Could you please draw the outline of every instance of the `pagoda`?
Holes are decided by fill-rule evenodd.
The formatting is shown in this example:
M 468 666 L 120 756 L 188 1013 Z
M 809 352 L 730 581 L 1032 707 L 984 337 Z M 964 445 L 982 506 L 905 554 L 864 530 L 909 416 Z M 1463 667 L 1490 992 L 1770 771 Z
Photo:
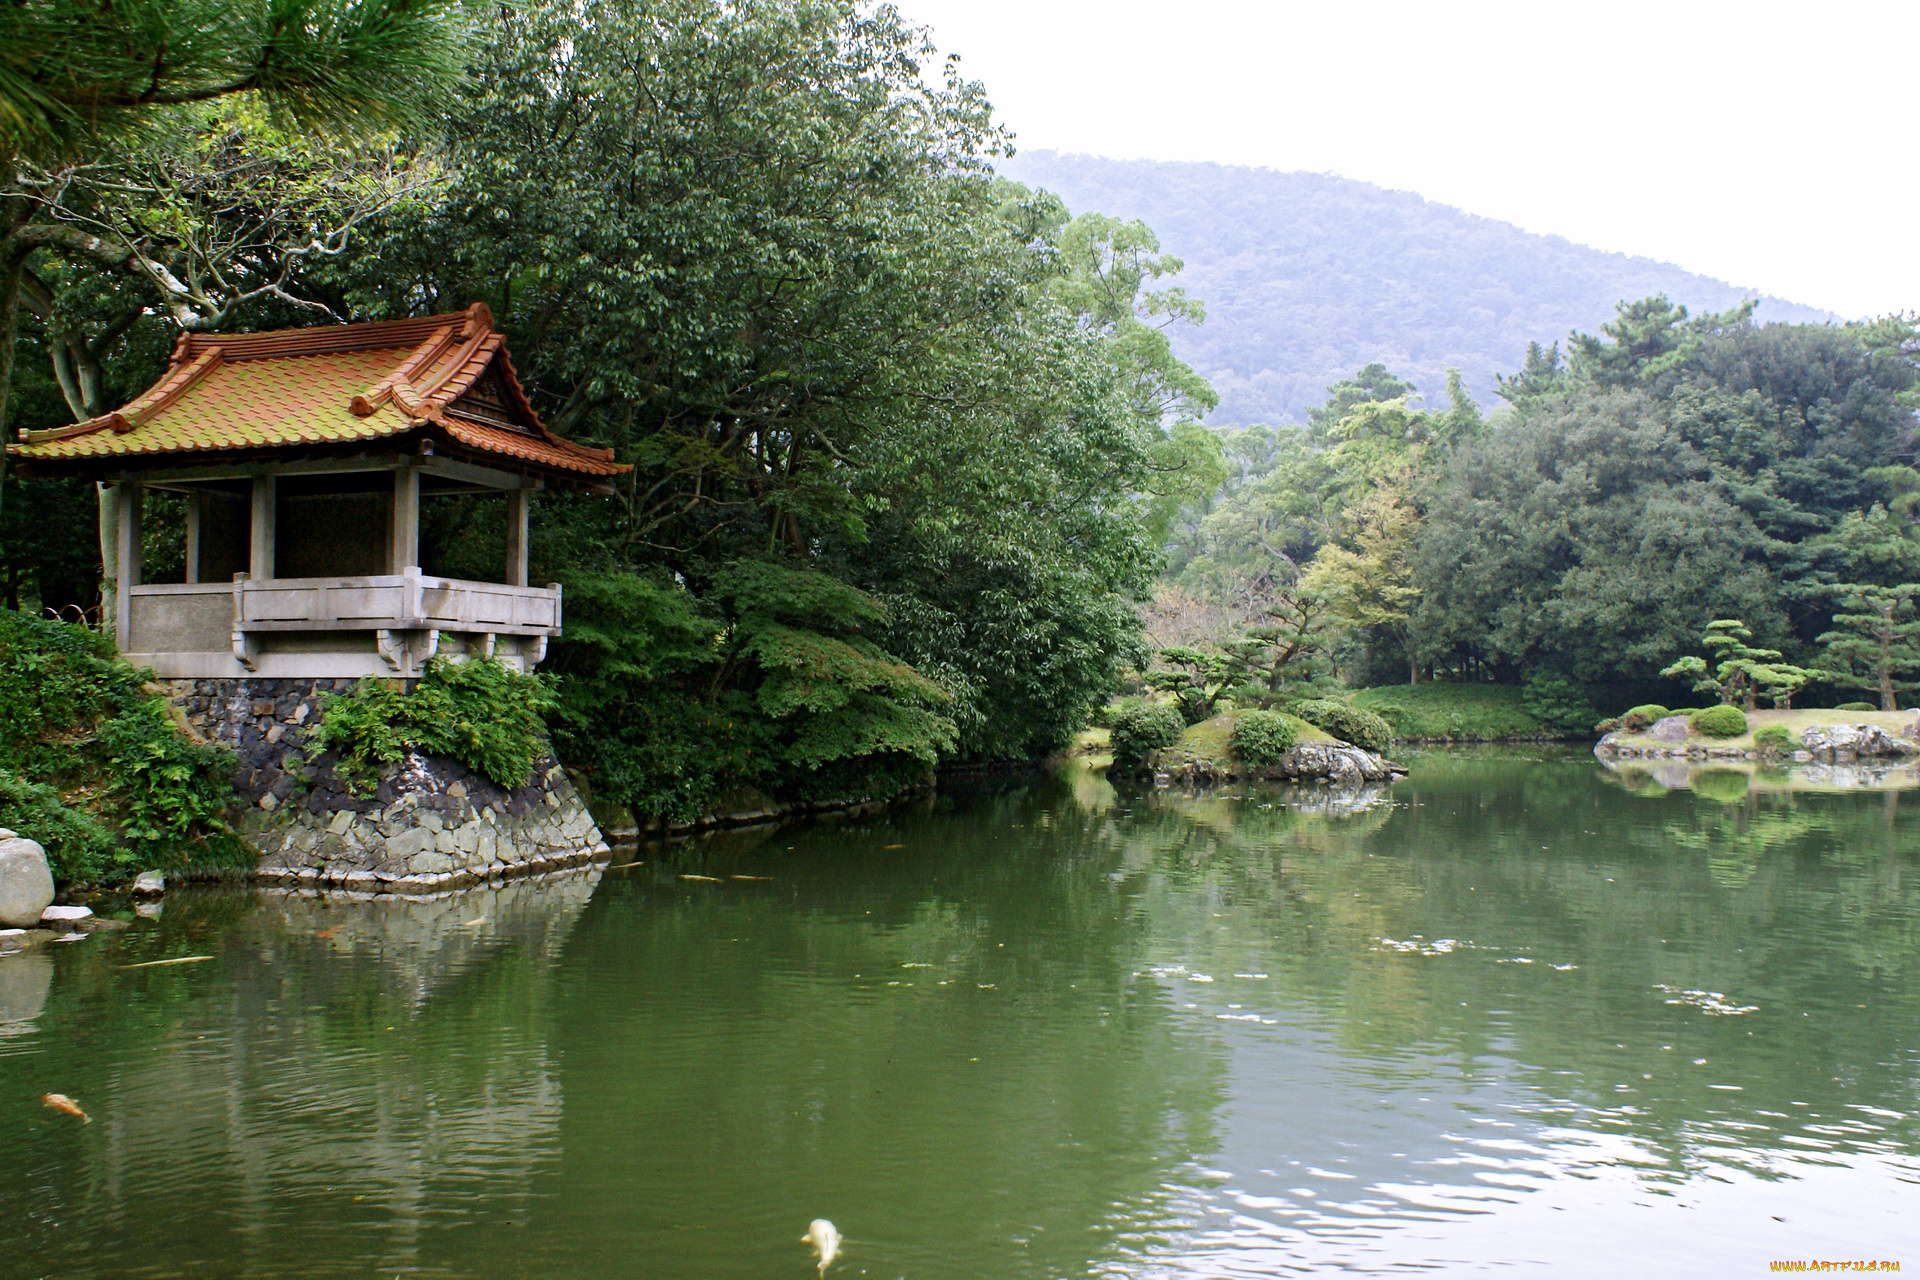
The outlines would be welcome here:
M 27 434 L 8 450 L 25 476 L 84 478 L 101 483 L 110 565 L 108 602 L 115 639 L 125 658 L 165 679 L 415 677 L 433 655 L 483 654 L 525 671 L 540 662 L 562 623 L 561 588 L 528 583 L 529 495 L 543 488 L 608 494 L 622 467 L 608 451 L 566 442 L 545 425 L 530 404 L 487 306 L 477 302 L 462 312 L 391 321 L 241 334 L 182 334 L 161 380 L 122 409 L 84 422 Z M 473 581 L 423 574 L 420 551 L 421 504 L 456 495 L 505 494 L 505 551 L 497 580 Z M 185 566 L 178 582 L 141 580 L 148 492 L 176 493 L 185 500 Z

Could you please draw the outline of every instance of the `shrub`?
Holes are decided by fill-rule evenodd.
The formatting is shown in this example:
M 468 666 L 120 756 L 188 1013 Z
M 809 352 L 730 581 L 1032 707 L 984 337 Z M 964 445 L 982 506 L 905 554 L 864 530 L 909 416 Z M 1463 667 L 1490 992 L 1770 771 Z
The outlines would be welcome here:
M 1748 727 L 1746 716 L 1738 707 L 1722 705 L 1704 709 L 1693 714 L 1690 721 L 1694 730 L 1705 736 L 1715 738 L 1733 738 L 1746 734 Z
M 1755 747 L 1767 752 L 1784 754 L 1798 749 L 1801 745 L 1786 726 L 1777 724 L 1762 727 L 1754 732 L 1753 739 Z
M 1380 716 L 1335 700 L 1327 699 L 1301 702 L 1289 709 L 1292 713 L 1336 738 L 1360 749 L 1377 753 L 1386 751 L 1391 747 L 1394 736 L 1392 726 Z
M 508 789 L 525 785 L 548 745 L 542 715 L 554 705 L 552 680 L 540 674 L 519 674 L 496 661 L 476 658 L 457 663 L 435 658 L 411 693 L 395 682 L 371 677 L 360 681 L 351 694 L 327 698 L 314 736 L 320 746 L 340 753 L 340 773 L 354 790 L 365 793 L 376 784 L 379 765 L 400 763 L 411 751 L 450 756 Z
M 1620 727 L 1629 731 L 1637 731 L 1648 727 L 1669 715 L 1668 709 L 1657 704 L 1643 704 L 1631 708 L 1619 718 Z
M 12 611 L 0 611 L 0 825 L 20 831 L 45 846 L 55 879 L 62 884 L 112 883 L 147 867 L 170 870 L 189 865 L 243 864 L 251 857 L 224 821 L 233 759 L 224 749 L 196 744 L 177 730 L 164 699 L 144 687 L 144 674 L 116 658 L 107 639 L 83 628 Z
M 1833 709 L 1851 712 L 1874 711 L 1879 709 L 1876 703 L 1861 701 L 1856 701 L 1842 704 Z
M 1144 763 L 1153 752 L 1170 746 L 1179 739 L 1185 726 L 1181 713 L 1174 708 L 1163 704 L 1137 703 L 1115 712 L 1110 732 L 1111 743 L 1115 765 L 1132 766 Z
M 1562 676 L 1534 673 L 1527 676 L 1523 684 L 1522 700 L 1525 707 L 1548 731 L 1559 733 L 1576 733 L 1584 731 L 1594 720 L 1597 712 L 1581 687 Z
M 1298 732 L 1292 719 L 1281 713 L 1263 710 L 1251 710 L 1240 713 L 1234 720 L 1231 733 L 1231 747 L 1234 755 L 1250 766 L 1260 767 L 1272 764 L 1295 746 L 1298 739 Z

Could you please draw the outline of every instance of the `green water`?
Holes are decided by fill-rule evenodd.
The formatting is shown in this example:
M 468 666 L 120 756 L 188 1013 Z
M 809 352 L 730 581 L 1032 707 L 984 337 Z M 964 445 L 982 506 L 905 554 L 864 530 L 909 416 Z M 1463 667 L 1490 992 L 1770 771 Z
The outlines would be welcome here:
M 1 961 L 0 1258 L 17 1277 L 812 1277 L 806 1223 L 830 1217 L 848 1241 L 830 1275 L 889 1278 L 1222 1277 L 1318 1273 L 1758 1276 L 1772 1259 L 1920 1260 L 1920 793 L 1775 796 L 1624 786 L 1577 752 L 1428 754 L 1373 807 L 1326 796 L 1121 797 L 1087 773 L 951 792 L 889 815 L 633 853 L 644 865 L 432 903 L 356 903 L 209 891 L 169 895 L 158 923 Z M 72 1094 L 93 1118 L 87 1125 L 39 1106 L 43 1091 Z M 205 963 L 128 971 L 116 966 L 173 955 L 211 955 Z

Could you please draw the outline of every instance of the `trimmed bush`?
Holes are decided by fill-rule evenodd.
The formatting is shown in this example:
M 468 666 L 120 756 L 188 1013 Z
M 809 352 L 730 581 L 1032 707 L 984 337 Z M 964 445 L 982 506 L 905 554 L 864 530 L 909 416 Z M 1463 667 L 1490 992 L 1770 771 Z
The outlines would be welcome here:
M 1380 716 L 1335 700 L 1327 699 L 1301 702 L 1290 708 L 1291 713 L 1318 727 L 1339 740 L 1366 751 L 1380 753 L 1390 749 L 1394 738 L 1393 727 Z
M 1756 748 L 1769 752 L 1788 753 L 1799 748 L 1801 744 L 1786 726 L 1777 724 L 1762 727 L 1754 732 L 1753 738 Z
M 1879 709 L 1876 703 L 1857 701 L 1841 704 L 1835 708 L 1835 710 L 1852 712 L 1875 711 Z
M 1692 728 L 1704 736 L 1715 738 L 1734 738 L 1745 734 L 1748 729 L 1747 717 L 1738 707 L 1722 705 L 1704 709 L 1693 714 L 1690 721 Z
M 1114 763 L 1121 766 L 1134 766 L 1144 763 L 1153 752 L 1173 745 L 1180 737 L 1185 725 L 1181 712 L 1172 707 L 1162 704 L 1135 704 L 1118 710 L 1113 716 L 1110 734 Z
M 1633 732 L 1644 729 L 1670 714 L 1667 708 L 1656 704 L 1643 704 L 1630 709 L 1620 717 L 1618 723 L 1620 728 Z
M 1298 732 L 1292 719 L 1281 713 L 1263 710 L 1249 710 L 1239 714 L 1234 720 L 1231 735 L 1231 748 L 1234 755 L 1249 766 L 1262 767 L 1276 762 L 1297 744 Z

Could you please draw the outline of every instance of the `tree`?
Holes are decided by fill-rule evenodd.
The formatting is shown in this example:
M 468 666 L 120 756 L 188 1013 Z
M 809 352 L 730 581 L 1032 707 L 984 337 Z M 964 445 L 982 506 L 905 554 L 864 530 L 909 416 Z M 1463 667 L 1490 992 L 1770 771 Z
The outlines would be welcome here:
M 1406 653 L 1410 683 L 1418 683 L 1420 660 L 1410 625 L 1420 594 L 1410 558 L 1419 530 L 1420 517 L 1403 490 L 1384 484 L 1367 495 L 1350 514 L 1351 530 L 1342 541 L 1322 547 L 1300 582 L 1303 589 L 1326 597 L 1333 613 L 1351 628 L 1376 630 L 1390 637 Z
M 1845 584 L 1834 588 L 1841 610 L 1833 614 L 1834 629 L 1818 637 L 1834 667 L 1828 677 L 1845 685 L 1877 691 L 1883 711 L 1899 710 L 1897 694 L 1920 688 L 1920 681 L 1907 677 L 1920 670 L 1920 617 L 1916 617 L 1916 597 L 1920 597 L 1920 583 L 1906 583 L 1890 587 L 1866 584 Z
M 1695 691 L 1713 693 L 1725 705 L 1743 702 L 1746 711 L 1753 712 L 1758 696 L 1767 696 L 1779 706 L 1790 708 L 1792 694 L 1821 673 L 1782 662 L 1783 654 L 1778 650 L 1753 647 L 1747 643 L 1753 632 L 1739 619 L 1720 619 L 1709 622 L 1700 642 L 1709 652 L 1707 657 L 1686 656 L 1659 672 L 1664 677 L 1693 677 Z
M 1268 694 L 1281 694 L 1291 686 L 1312 688 L 1322 682 L 1327 665 L 1329 601 L 1297 584 L 1272 590 L 1270 602 L 1258 612 L 1260 621 L 1226 646 L 1233 666 L 1242 679 L 1263 687 Z
M 1152 583 L 1156 502 L 1183 479 L 1205 389 L 1167 355 L 1157 324 L 1192 307 L 1151 299 L 1161 260 L 1143 227 L 1086 221 L 1072 254 L 1060 247 L 1072 223 L 1058 201 L 997 179 L 989 161 L 1005 145 L 982 94 L 892 9 L 831 0 L 772 3 L 598 0 L 579 7 L 503 7 L 477 74 L 450 106 L 444 196 L 394 211 L 326 272 L 341 304 L 370 319 L 483 297 L 497 316 L 547 418 L 572 436 L 611 446 L 637 466 L 612 497 L 543 504 L 536 541 L 564 576 L 672 577 L 700 617 L 724 616 L 727 566 L 748 561 L 830 576 L 885 609 L 861 634 L 882 652 L 952 695 L 933 709 L 953 726 L 953 755 L 1027 759 L 1060 748 L 1141 654 L 1135 602 Z M 695 741 L 668 766 L 623 729 L 615 745 L 656 796 L 700 765 Z M 623 680 L 605 715 L 617 721 L 624 698 L 662 719 L 686 676 Z
M 1191 646 L 1175 646 L 1158 650 L 1156 660 L 1168 669 L 1146 672 L 1145 680 L 1149 687 L 1172 695 L 1186 723 L 1192 725 L 1207 719 L 1227 689 L 1231 665 L 1227 655 L 1207 652 Z
M 82 158 L 106 139 L 152 129 L 167 110 L 247 93 L 262 96 L 299 128 L 391 123 L 417 115 L 433 94 L 463 68 L 465 13 L 458 0 L 135 0 L 104 4 L 89 0 L 43 0 L 0 9 L 0 159 L 10 163 L 18 156 Z
M 1405 401 L 1417 395 L 1417 387 L 1395 375 L 1384 363 L 1374 362 L 1363 367 L 1352 376 L 1328 387 L 1328 400 L 1321 406 L 1307 410 L 1308 426 L 1315 436 L 1324 438 L 1354 409 L 1364 404 L 1392 401 Z

